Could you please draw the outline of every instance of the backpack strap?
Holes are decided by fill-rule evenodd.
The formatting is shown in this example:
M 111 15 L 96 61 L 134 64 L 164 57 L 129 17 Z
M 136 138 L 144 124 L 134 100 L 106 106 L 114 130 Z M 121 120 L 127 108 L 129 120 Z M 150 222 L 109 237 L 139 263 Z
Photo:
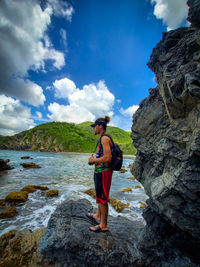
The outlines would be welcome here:
M 104 135 L 105 136 L 109 137 L 112 143 L 113 146 L 114 144 L 112 137 L 108 134 L 104 133 L 103 133 L 101 137 L 100 138 L 100 142 L 101 144 L 101 139 Z

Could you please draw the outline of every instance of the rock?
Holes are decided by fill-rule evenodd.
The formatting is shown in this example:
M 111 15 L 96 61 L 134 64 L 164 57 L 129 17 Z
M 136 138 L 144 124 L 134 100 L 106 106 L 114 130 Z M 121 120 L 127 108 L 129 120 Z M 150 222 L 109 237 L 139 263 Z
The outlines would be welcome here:
M 147 204 L 140 201 L 138 203 L 140 204 L 140 208 L 146 208 L 147 206 Z
M 110 197 L 109 200 L 109 202 L 117 212 L 121 212 L 124 208 L 130 208 L 130 203 L 125 204 L 125 203 L 122 202 L 117 200 L 114 198 Z M 89 195 L 95 199 L 96 198 L 96 194 L 94 189 L 89 189 L 83 192 Z
M 128 203 L 126 204 L 120 201 L 116 200 L 116 199 L 111 197 L 109 200 L 110 203 L 117 212 L 123 212 L 121 211 L 125 208 L 130 208 L 130 203 Z
M 22 156 L 21 159 L 34 159 L 28 156 Z
M 35 185 L 35 188 L 43 191 L 49 190 L 50 189 L 46 186 L 43 186 Z
M 143 187 L 141 185 L 137 185 L 136 184 L 135 189 L 141 189 Z
M 0 199 L 0 209 L 4 207 L 5 205 L 5 200 L 4 199 Z
M 21 192 L 12 192 L 5 197 L 5 202 L 10 203 L 15 205 L 16 204 L 23 203 L 27 201 L 28 199 L 28 192 L 24 191 L 19 191 Z
M 16 208 L 8 208 L 10 209 L 6 209 L 5 211 L 0 212 L 0 219 L 10 218 L 14 217 L 18 215 L 18 210 L 17 212 Z
M 135 180 L 137 179 L 133 176 L 134 177 L 129 177 L 127 178 L 131 180 Z
M 159 86 L 149 90 L 149 96 L 140 103 L 140 107 L 133 116 L 132 137 L 133 143 L 137 150 L 137 154 L 132 169 L 132 173 L 143 186 L 149 198 L 147 202 L 148 206 L 143 213 L 147 225 L 142 235 L 139 248 L 142 252 L 148 266 L 156 262 L 158 266 L 200 266 L 200 257 L 199 253 L 200 245 L 200 143 L 200 30 L 199 26 L 200 16 L 199 8 L 200 2 L 195 0 L 188 1 L 190 8 L 189 15 L 192 22 L 192 27 L 174 30 L 163 34 L 163 38 L 153 51 L 148 65 L 155 74 Z
M 118 171 L 121 173 L 124 173 L 129 171 L 123 168 L 122 168 Z
M 132 188 L 124 188 L 126 189 L 123 189 L 119 192 L 132 192 Z
M 38 260 L 36 254 L 37 247 L 39 240 L 43 234 L 44 233 L 44 229 L 39 229 L 33 232 L 27 229 L 25 229 L 21 231 L 13 230 L 5 234 L 0 237 L 0 266 L 3 267 L 21 267 L 30 266 L 28 267 L 44 266 L 41 261 L 38 266 L 37 263 Z
M 42 167 L 32 162 L 29 163 L 23 163 L 19 164 L 21 165 L 25 168 L 40 168 Z
M 93 198 L 95 199 L 96 198 L 96 194 L 95 189 L 89 189 L 83 192 L 89 195 Z
M 14 168 L 12 167 L 8 164 L 7 164 L 9 161 L 10 160 L 6 160 L 6 161 L 2 159 L 0 159 L 0 173 L 1 171 L 10 170 Z
M 190 8 L 189 7 L 189 12 L 187 20 L 190 22 L 191 22 L 191 26 L 194 27 L 200 27 L 200 15 L 199 17 L 200 11 L 200 4 L 199 0 L 188 0 L 187 3 Z
M 32 185 L 29 185 L 25 186 L 25 187 L 21 189 L 21 191 L 25 191 L 29 193 L 32 193 L 36 191 L 37 190 L 42 190 L 43 191 L 48 190 L 50 189 L 46 186 Z
M 25 191 L 29 193 L 33 193 L 33 192 L 37 191 L 36 186 L 34 185 L 28 185 L 24 187 L 21 189 L 21 191 Z
M 52 190 L 54 189 L 50 190 L 46 193 L 46 197 L 53 197 L 58 196 L 59 192 L 58 190 Z
M 138 222 L 133 223 L 127 219 L 120 217 L 114 218 L 109 215 L 109 227 L 110 231 L 106 233 L 95 233 L 89 230 L 89 228 L 92 224 L 90 220 L 85 216 L 88 211 L 92 212 L 92 207 L 88 200 L 82 199 L 78 201 L 68 200 L 59 205 L 51 217 L 48 223 L 47 230 L 40 240 L 37 253 L 42 256 L 42 262 L 48 266 L 50 265 L 59 267 L 63 266 L 135 266 L 139 266 L 134 264 L 137 260 L 138 255 L 137 245 L 140 231 L 144 226 Z

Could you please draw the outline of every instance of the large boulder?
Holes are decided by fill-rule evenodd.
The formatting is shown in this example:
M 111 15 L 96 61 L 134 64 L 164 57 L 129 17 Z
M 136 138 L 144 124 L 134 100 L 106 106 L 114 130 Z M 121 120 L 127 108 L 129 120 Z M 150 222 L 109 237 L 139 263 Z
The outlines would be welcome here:
M 141 231 L 144 227 L 142 223 L 136 221 L 135 223 L 127 219 L 120 217 L 114 218 L 110 216 L 109 219 L 109 227 L 110 231 L 105 233 L 95 233 L 89 230 L 89 226 L 94 225 L 86 216 L 87 212 L 93 210 L 92 206 L 88 200 L 78 200 L 80 201 L 67 200 L 60 204 L 49 220 L 46 232 L 40 240 L 38 248 L 38 255 L 42 255 L 46 267 L 50 264 L 57 267 L 66 266 L 136 266 L 139 256 L 139 252 L 137 248 L 138 241 Z

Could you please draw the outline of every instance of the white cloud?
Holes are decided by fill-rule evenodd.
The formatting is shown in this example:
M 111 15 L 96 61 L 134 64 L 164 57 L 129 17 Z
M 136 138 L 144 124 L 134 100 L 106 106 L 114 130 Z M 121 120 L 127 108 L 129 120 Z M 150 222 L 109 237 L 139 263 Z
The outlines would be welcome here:
M 38 111 L 36 111 L 36 114 L 39 119 L 43 118 L 42 117 L 42 113 Z
M 0 70 L 1 75 L 0 80 L 0 91 L 7 95 L 16 97 L 33 105 L 37 106 L 43 104 L 45 100 L 42 88 L 38 85 L 28 79 L 28 70 L 32 69 L 33 71 L 40 70 L 45 71 L 45 60 L 52 60 L 52 63 L 55 68 L 60 69 L 65 65 L 65 61 L 64 54 L 54 49 L 46 33 L 47 30 L 51 22 L 51 17 L 54 11 L 52 5 L 48 5 L 45 9 L 42 10 L 37 0 L 28 1 L 24 0 L 17 1 L 15 0 L 1 0 L 0 11 L 0 59 L 1 63 Z
M 60 29 L 60 35 L 61 35 L 64 46 L 67 46 L 67 34 L 66 30 L 62 29 Z
M 155 14 L 156 18 L 164 20 L 163 21 L 163 23 L 167 25 L 167 31 L 178 28 L 181 24 L 187 17 L 188 11 L 187 0 L 151 0 L 151 4 L 155 4 L 154 9 L 154 16 Z
M 125 109 L 121 108 L 120 111 L 121 114 L 125 116 L 129 116 L 132 117 L 133 115 L 139 107 L 138 105 L 134 105 L 132 106 L 128 107 L 130 108 Z
M 93 114 L 88 111 L 85 107 L 81 107 L 74 104 L 65 106 L 66 105 L 61 105 L 57 103 L 51 103 L 48 108 L 48 110 L 52 113 L 47 115 L 52 121 L 63 121 L 67 122 L 80 123 L 86 121 L 93 121 L 95 118 Z
M 73 8 L 70 4 L 65 1 L 61 0 L 48 0 L 48 3 L 52 8 L 55 16 L 59 17 L 63 17 L 67 19 L 69 21 L 71 21 L 73 13 L 74 13 L 74 9 Z
M 64 78 L 60 80 L 56 80 L 53 84 L 55 89 L 55 97 L 60 98 L 65 98 L 67 99 L 70 95 L 71 94 L 72 94 L 76 92 L 76 87 L 75 83 L 71 80 L 67 78 Z
M 0 119 L 1 117 L 0 124 L 0 134 L 3 135 L 13 135 L 24 130 L 30 129 L 31 128 L 35 126 L 34 122 L 31 118 L 31 113 L 29 108 L 21 104 L 19 100 L 16 100 L 10 97 L 8 97 L 4 95 L 0 95 Z
M 87 120 L 92 121 L 99 117 L 107 115 L 112 116 L 113 114 L 112 108 L 113 108 L 115 98 L 113 94 L 109 90 L 106 85 L 104 81 L 100 81 L 96 84 L 92 83 L 88 85 L 84 85 L 82 90 L 77 88 L 74 82 L 67 78 L 65 78 L 60 80 L 56 80 L 53 84 L 55 88 L 55 96 L 58 98 L 64 98 L 69 101 L 69 105 L 64 106 L 57 103 L 53 103 L 49 105 L 48 109 L 52 114 L 47 115 L 51 120 L 60 121 L 72 122 L 76 123 L 80 123 Z

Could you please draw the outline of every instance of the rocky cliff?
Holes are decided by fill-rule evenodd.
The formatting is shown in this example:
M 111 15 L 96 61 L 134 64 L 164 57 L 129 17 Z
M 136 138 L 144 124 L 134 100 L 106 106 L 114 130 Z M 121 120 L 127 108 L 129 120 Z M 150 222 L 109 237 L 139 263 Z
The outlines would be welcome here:
M 143 214 L 147 221 L 147 226 L 144 232 L 143 240 L 140 244 L 140 248 L 145 254 L 150 253 L 151 257 L 152 248 L 157 259 L 165 258 L 171 260 L 173 259 L 173 265 L 181 254 L 183 258 L 186 254 L 194 262 L 200 264 L 200 259 L 199 255 L 200 247 L 200 1 L 191 1 L 187 2 L 190 7 L 189 18 L 192 27 L 178 29 L 163 34 L 163 38 L 160 42 L 154 49 L 148 65 L 155 74 L 158 85 L 156 88 L 149 90 L 149 97 L 143 100 L 138 110 L 133 118 L 132 135 L 133 142 L 138 152 L 132 171 L 135 176 L 143 185 L 149 197 L 148 208 Z M 179 248 L 173 256 L 172 250 Z M 181 265 L 181 260 L 179 266 L 191 266 L 189 265 Z

